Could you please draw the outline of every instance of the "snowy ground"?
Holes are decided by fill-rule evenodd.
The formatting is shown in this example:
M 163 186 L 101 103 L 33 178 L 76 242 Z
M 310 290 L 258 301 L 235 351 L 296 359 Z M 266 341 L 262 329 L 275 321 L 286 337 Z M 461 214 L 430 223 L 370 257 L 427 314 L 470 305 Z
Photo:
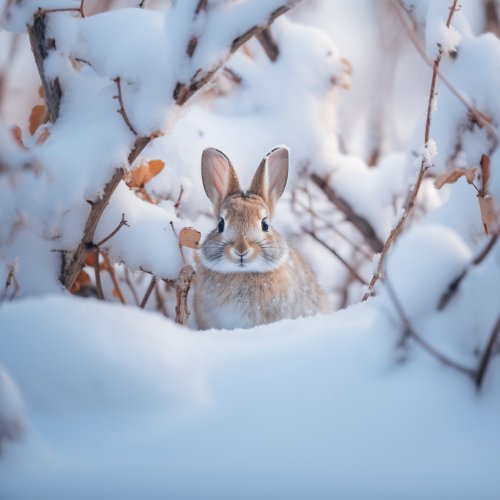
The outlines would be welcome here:
M 282 322 L 250 330 L 197 332 L 182 328 L 156 314 L 90 300 L 49 296 L 4 305 L 0 311 L 0 362 L 17 382 L 27 405 L 27 434 L 23 442 L 7 446 L 0 469 L 0 499 L 107 499 L 111 498 L 318 499 L 489 499 L 498 498 L 500 438 L 498 431 L 500 364 L 497 357 L 479 399 L 471 382 L 413 347 L 407 362 L 398 362 L 395 346 L 399 337 L 394 320 L 388 317 L 376 299 L 329 316 Z

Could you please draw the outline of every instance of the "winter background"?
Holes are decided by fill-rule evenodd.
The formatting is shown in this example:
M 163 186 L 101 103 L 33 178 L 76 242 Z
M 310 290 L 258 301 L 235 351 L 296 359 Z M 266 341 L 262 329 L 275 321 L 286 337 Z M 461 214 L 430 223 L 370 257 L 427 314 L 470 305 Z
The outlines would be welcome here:
M 500 82 L 499 2 L 495 0 L 85 0 L 0 0 L 0 499 L 212 498 L 217 499 L 497 499 L 500 495 L 500 247 L 498 241 Z M 201 182 L 200 159 L 204 147 L 216 147 L 228 154 L 246 185 L 263 156 L 278 143 L 291 147 L 289 183 L 274 222 L 311 263 L 329 296 L 333 313 L 234 331 L 198 331 L 190 310 L 197 241 L 215 225 Z

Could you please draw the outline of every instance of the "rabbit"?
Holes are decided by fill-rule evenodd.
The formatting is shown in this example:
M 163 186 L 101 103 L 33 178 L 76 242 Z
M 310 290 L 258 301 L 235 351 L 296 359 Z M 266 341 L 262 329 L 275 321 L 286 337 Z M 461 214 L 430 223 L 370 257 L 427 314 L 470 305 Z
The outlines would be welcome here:
M 328 312 L 328 302 L 326 294 L 319 285 L 313 272 L 302 256 L 294 249 L 289 246 L 284 238 L 271 223 L 275 206 L 284 191 L 288 176 L 289 152 L 287 147 L 281 146 L 272 150 L 261 162 L 247 191 L 242 190 L 231 161 L 219 149 L 206 148 L 202 153 L 201 170 L 204 189 L 213 206 L 218 226 L 204 238 L 198 259 L 194 291 L 194 309 L 198 327 L 203 330 L 212 328 L 221 329 L 247 328 L 288 318 L 294 318 Z

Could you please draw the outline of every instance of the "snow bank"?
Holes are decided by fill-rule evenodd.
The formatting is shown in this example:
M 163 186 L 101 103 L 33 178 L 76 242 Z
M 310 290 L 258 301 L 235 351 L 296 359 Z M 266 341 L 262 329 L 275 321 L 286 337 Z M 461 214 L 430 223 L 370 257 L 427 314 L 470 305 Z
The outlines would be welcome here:
M 483 395 L 478 399 L 470 382 L 417 350 L 406 364 L 398 364 L 391 353 L 398 336 L 396 326 L 374 300 L 332 315 L 282 322 L 245 331 L 193 332 L 147 312 L 93 301 L 50 296 L 5 305 L 0 311 L 0 361 L 17 380 L 28 405 L 28 435 L 22 444 L 11 448 L 0 464 L 0 497 L 9 499 L 46 498 L 166 498 L 386 498 L 495 498 L 500 485 L 496 469 L 500 440 L 497 430 L 500 405 L 497 383 L 500 366 L 496 359 Z

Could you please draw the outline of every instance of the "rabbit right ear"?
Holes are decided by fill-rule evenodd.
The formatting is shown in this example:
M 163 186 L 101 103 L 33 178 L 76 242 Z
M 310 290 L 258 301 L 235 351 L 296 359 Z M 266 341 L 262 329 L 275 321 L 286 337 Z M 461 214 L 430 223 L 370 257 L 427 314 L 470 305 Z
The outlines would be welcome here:
M 241 191 L 241 189 L 237 175 L 229 159 L 220 151 L 214 148 L 208 148 L 203 151 L 201 163 L 202 179 L 205 191 L 213 205 L 216 216 L 218 216 L 222 203 L 227 196 Z

